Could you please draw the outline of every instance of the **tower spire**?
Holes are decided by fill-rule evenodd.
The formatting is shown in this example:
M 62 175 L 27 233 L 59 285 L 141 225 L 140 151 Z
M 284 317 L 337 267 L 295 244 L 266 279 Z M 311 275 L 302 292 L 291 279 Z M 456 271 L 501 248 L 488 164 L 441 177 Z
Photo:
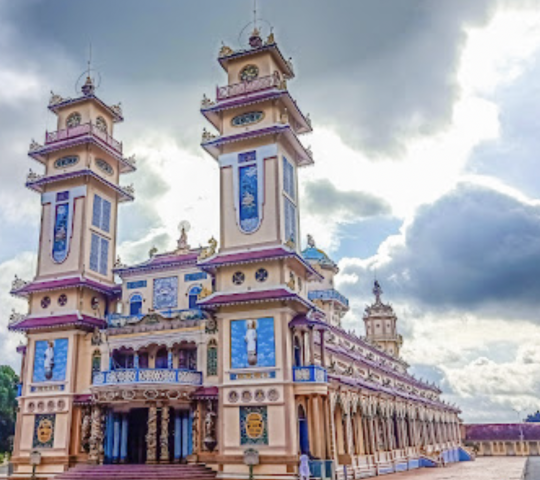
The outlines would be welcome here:
M 91 66 L 92 58 L 92 46 L 90 42 L 89 49 L 89 54 L 87 62 L 87 75 L 86 80 L 81 89 L 83 94 L 86 96 L 93 94 L 96 88 L 92 79 L 90 75 L 91 70 L 92 70 Z

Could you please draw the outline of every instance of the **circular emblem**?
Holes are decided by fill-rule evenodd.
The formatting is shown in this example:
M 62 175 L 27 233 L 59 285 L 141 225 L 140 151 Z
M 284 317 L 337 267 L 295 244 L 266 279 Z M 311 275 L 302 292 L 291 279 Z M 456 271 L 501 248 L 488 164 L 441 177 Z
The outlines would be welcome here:
M 251 392 L 246 390 L 242 392 L 242 401 L 248 403 L 246 402 L 250 402 L 252 400 L 252 396 Z
M 78 112 L 73 112 L 75 113 L 70 114 L 67 119 L 66 121 L 66 125 L 68 128 L 72 128 L 77 126 L 80 125 L 82 117 L 81 116 Z
M 237 391 L 233 390 L 234 391 L 230 391 L 228 395 L 228 399 L 230 403 L 235 403 L 238 401 L 239 397 Z
M 255 397 L 254 395 L 255 400 L 259 402 L 263 402 L 265 399 L 265 394 L 263 390 L 261 389 L 257 389 L 255 392 Z
M 39 422 L 37 429 L 37 437 L 38 441 L 42 444 L 47 444 L 52 440 L 53 436 L 53 426 L 52 421 L 46 418 L 42 418 Z
M 43 309 L 48 308 L 51 302 L 51 300 L 49 296 L 46 296 L 42 298 L 41 302 L 41 306 Z
M 276 389 L 271 389 L 268 393 L 268 399 L 271 401 L 277 401 L 279 398 L 279 391 Z
M 61 306 L 65 306 L 67 303 L 68 299 L 66 294 L 61 294 L 58 299 L 58 304 Z
M 248 65 L 247 65 L 241 70 L 240 75 L 240 80 L 243 81 L 251 81 L 257 78 L 259 74 L 259 68 L 255 65 L 250 64 Z
M 264 425 L 263 418 L 261 414 L 257 412 L 252 412 L 247 415 L 246 420 L 246 433 L 248 437 L 252 439 L 256 439 L 260 438 L 263 434 L 264 430 Z

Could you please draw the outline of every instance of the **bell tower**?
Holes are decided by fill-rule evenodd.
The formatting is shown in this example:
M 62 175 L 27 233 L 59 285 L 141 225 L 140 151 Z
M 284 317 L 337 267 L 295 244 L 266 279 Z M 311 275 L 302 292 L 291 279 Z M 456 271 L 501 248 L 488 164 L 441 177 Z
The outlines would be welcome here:
M 120 175 L 135 171 L 135 159 L 124 157 L 122 143 L 114 138 L 114 125 L 124 120 L 120 105 L 109 106 L 96 96 L 96 87 L 89 69 L 79 97 L 66 99 L 52 92 L 48 108 L 58 118 L 56 131 L 46 132 L 44 145 L 32 140 L 28 155 L 43 167 L 44 173 L 29 172 L 25 186 L 39 194 L 42 206 L 36 277 L 30 282 L 15 277 L 11 293 L 28 299 L 29 311 L 24 315 L 12 313 L 9 330 L 24 332 L 28 341 L 22 366 L 17 429 L 14 447 L 14 462 L 19 472 L 28 472 L 30 451 L 35 448 L 42 449 L 43 456 L 65 457 L 81 455 L 77 442 L 71 438 L 71 425 L 81 421 L 81 409 L 74 400 L 79 395 L 88 394 L 91 381 L 91 357 L 100 340 L 99 329 L 106 327 L 105 317 L 113 308 L 119 293 L 113 277 L 113 266 L 116 253 L 117 213 L 119 203 L 133 200 L 133 187 L 120 187 Z M 63 471 L 61 463 L 56 471 L 54 460 L 50 460 L 52 472 Z
M 225 469 L 231 469 L 231 460 L 256 445 L 263 461 L 278 457 L 286 460 L 273 467 L 272 473 L 287 474 L 286 462 L 296 463 L 299 442 L 294 401 L 295 396 L 292 320 L 309 322 L 307 313 L 317 309 L 308 297 L 308 282 L 323 279 L 322 274 L 300 255 L 298 179 L 298 169 L 313 163 L 312 153 L 298 140 L 301 134 L 311 132 L 309 117 L 304 115 L 288 90 L 288 82 L 294 78 L 292 63 L 284 58 L 271 32 L 265 42 L 256 26 L 245 49 L 236 51 L 223 45 L 217 59 L 227 75 L 228 84 L 217 88 L 215 101 L 203 96 L 201 112 L 218 133 L 203 131 L 202 146 L 217 162 L 220 170 L 220 250 L 214 245 L 204 251 L 199 260 L 199 267 L 215 274 L 215 290 L 201 292 L 198 305 L 203 308 L 213 310 L 218 322 L 221 348 L 219 364 L 220 404 L 224 404 L 219 451 Z M 246 466 L 237 467 L 233 472 L 248 471 Z M 311 353 L 316 349 L 312 331 Z M 254 473 L 267 473 L 262 465 Z M 298 366 L 310 374 L 309 366 Z M 320 387 L 319 394 L 327 390 L 325 385 Z
M 401 335 L 397 333 L 397 318 L 391 305 L 385 304 L 381 301 L 381 296 L 383 292 L 379 282 L 375 279 L 373 290 L 375 297 L 375 303 L 366 307 L 363 318 L 365 326 L 366 338 L 369 342 L 377 346 L 387 353 L 399 358 L 400 349 L 404 340 Z

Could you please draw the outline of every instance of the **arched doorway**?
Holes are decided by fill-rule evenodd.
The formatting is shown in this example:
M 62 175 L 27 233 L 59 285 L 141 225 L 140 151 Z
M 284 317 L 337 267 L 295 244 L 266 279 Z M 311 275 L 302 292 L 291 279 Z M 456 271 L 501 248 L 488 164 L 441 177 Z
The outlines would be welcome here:
M 306 414 L 304 409 L 302 405 L 299 405 L 298 410 L 299 439 L 299 443 L 300 449 L 301 454 L 309 454 L 310 449 L 309 442 L 309 437 L 308 424 Z
M 197 307 L 198 296 L 201 292 L 202 291 L 202 287 L 197 285 L 190 288 L 188 295 L 189 303 L 189 309 L 196 309 Z

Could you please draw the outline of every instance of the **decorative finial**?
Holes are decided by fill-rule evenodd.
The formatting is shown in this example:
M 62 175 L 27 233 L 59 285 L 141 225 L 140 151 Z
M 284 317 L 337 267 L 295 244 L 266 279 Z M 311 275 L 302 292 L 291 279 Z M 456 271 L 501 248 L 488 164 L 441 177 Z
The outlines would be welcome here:
M 188 244 L 188 239 L 187 234 L 189 231 L 191 226 L 189 222 L 187 220 L 183 220 L 178 226 L 178 229 L 180 233 L 180 237 L 177 243 L 177 250 L 189 250 L 190 246 Z
M 312 235 L 310 234 L 308 234 L 307 237 L 307 243 L 310 248 L 314 248 L 316 246 L 315 241 Z
M 374 286 L 372 291 L 376 298 L 376 303 L 380 303 L 380 296 L 381 296 L 383 292 L 378 280 L 374 280 Z
M 95 90 L 95 86 L 93 81 L 90 75 L 91 70 L 92 54 L 92 47 L 90 43 L 89 50 L 89 55 L 87 63 L 87 71 L 86 80 L 81 89 L 83 94 L 86 96 L 91 95 L 93 94 Z
M 156 246 L 154 245 L 149 251 L 149 257 L 152 258 L 157 254 L 158 250 Z

